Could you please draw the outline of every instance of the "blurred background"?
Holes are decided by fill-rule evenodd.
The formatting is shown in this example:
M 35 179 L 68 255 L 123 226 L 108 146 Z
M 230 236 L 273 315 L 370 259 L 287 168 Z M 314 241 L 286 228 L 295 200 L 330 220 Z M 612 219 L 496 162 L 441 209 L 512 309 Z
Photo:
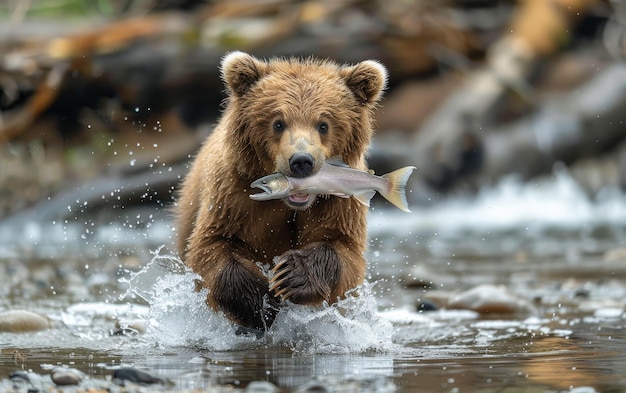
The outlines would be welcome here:
M 29 0 L 0 0 L 0 381 L 0 391 L 15 369 L 47 373 L 42 364 L 76 367 L 93 376 L 107 375 L 121 363 L 151 369 L 175 381 L 178 387 L 243 386 L 258 379 L 289 389 L 321 378 L 323 389 L 342 391 L 345 381 L 381 387 L 361 391 L 390 392 L 387 381 L 406 391 L 507 391 L 523 385 L 534 391 L 625 391 L 626 383 L 623 355 L 626 351 L 626 97 L 626 0 Z M 376 58 L 389 69 L 391 83 L 376 115 L 377 131 L 368 162 L 378 175 L 405 165 L 416 165 L 409 187 L 410 215 L 388 206 L 378 197 L 369 211 L 368 281 L 374 286 L 373 295 L 358 296 L 374 306 L 347 306 L 350 323 L 333 320 L 322 326 L 345 326 L 351 341 L 320 329 L 310 342 L 339 343 L 351 353 L 392 341 L 396 349 L 362 357 L 321 357 L 310 364 L 291 354 L 306 343 L 250 347 L 227 326 L 222 335 L 215 332 L 221 322 L 187 286 L 194 278 L 168 251 L 175 235 L 170 209 L 190 161 L 218 119 L 225 96 L 218 69 L 221 58 L 232 49 L 246 51 L 263 59 L 275 56 L 315 56 L 347 63 Z M 41 333 L 12 328 L 30 310 L 46 317 Z M 383 337 L 370 335 L 371 315 L 393 324 L 393 338 L 385 323 Z M 151 322 L 145 335 L 125 328 L 135 319 Z M 233 348 L 233 342 L 244 344 L 242 352 L 209 353 L 201 348 Z M 303 330 L 288 317 L 282 327 L 287 332 Z M 358 330 L 352 329 L 359 316 L 368 316 Z
M 6 0 L 0 7 L 0 218 L 59 220 L 77 209 L 104 212 L 125 206 L 150 203 L 159 207 L 169 205 L 189 161 L 218 118 L 224 93 L 217 66 L 225 52 L 237 49 L 262 57 L 311 55 L 348 63 L 377 58 L 390 70 L 390 84 L 377 116 L 377 132 L 369 164 L 379 174 L 403 165 L 415 165 L 410 197 L 412 205 L 430 204 L 460 193 L 470 195 L 512 173 L 524 181 L 552 175 L 554 164 L 563 165 L 592 199 L 606 187 L 626 189 L 626 135 L 622 118 L 626 108 L 626 67 L 623 63 L 626 2 L 601 0 L 384 0 L 302 1 L 268 0 L 208 1 L 195 0 L 47 0 Z M 81 201 L 73 209 L 68 202 Z

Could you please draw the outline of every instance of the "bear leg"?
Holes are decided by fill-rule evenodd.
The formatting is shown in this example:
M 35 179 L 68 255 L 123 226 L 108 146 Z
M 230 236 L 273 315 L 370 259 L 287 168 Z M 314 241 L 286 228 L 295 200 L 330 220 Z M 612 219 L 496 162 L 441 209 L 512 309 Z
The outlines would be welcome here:
M 257 266 L 251 261 L 240 259 L 232 259 L 222 264 L 217 275 L 209 274 L 208 276 L 214 278 L 209 282 L 204 283 L 209 287 L 208 304 L 215 310 L 221 310 L 234 322 L 238 325 L 263 331 L 270 327 L 278 311 L 278 301 L 268 290 L 268 281 Z

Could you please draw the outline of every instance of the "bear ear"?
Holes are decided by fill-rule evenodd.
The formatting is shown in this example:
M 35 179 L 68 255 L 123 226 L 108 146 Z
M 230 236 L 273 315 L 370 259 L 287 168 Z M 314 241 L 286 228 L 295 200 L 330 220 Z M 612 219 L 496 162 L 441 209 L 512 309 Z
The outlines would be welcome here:
M 379 62 L 372 60 L 366 60 L 353 66 L 342 69 L 342 74 L 348 87 L 362 104 L 369 104 L 377 102 L 382 96 L 384 90 L 387 84 L 388 74 L 386 68 Z
M 221 63 L 221 69 L 222 77 L 228 89 L 237 96 L 242 96 L 264 75 L 266 67 L 265 63 L 259 61 L 251 55 L 240 51 L 236 51 L 228 54 L 224 57 Z

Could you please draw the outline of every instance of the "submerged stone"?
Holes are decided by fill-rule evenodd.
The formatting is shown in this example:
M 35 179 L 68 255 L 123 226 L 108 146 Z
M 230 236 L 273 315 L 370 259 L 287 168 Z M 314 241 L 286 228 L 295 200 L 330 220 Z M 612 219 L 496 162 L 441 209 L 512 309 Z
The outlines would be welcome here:
M 44 384 L 40 375 L 33 372 L 22 370 L 17 370 L 10 373 L 9 378 L 12 382 L 13 388 L 16 392 L 20 392 L 24 391 L 29 392 L 38 392 L 44 390 Z
M 331 389 L 327 386 L 322 384 L 323 383 L 315 382 L 313 381 L 299 387 L 296 391 L 298 393 L 330 393 Z
M 21 380 L 26 382 L 30 382 L 29 372 L 22 370 L 17 370 L 10 373 L 9 378 L 12 380 Z
M 130 367 L 123 367 L 114 371 L 113 378 L 114 380 L 118 380 L 122 382 L 125 381 L 130 381 L 136 383 L 148 384 L 163 383 L 163 379 L 157 377 L 145 371 Z
M 424 300 L 417 303 L 417 311 L 419 312 L 436 311 L 438 308 L 434 303 L 428 300 Z
M 49 319 L 36 313 L 24 310 L 11 310 L 0 313 L 0 332 L 9 332 L 18 333 L 36 331 L 49 329 L 51 326 Z
M 79 370 L 71 368 L 57 367 L 52 371 L 51 378 L 53 382 L 57 385 L 77 385 L 84 379 L 84 374 Z

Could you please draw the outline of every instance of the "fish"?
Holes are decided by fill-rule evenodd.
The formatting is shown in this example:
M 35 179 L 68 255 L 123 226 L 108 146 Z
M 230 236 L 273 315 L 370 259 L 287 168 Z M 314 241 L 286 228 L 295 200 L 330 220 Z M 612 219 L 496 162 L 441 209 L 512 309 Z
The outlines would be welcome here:
M 371 198 L 378 192 L 387 200 L 400 209 L 406 212 L 410 212 L 406 196 L 406 184 L 412 173 L 416 168 L 412 166 L 407 166 L 381 176 L 377 176 L 370 172 L 358 170 L 350 167 L 339 157 L 333 157 L 325 161 L 318 172 L 310 176 L 301 178 L 289 177 L 281 173 L 274 173 L 253 181 L 250 186 L 261 189 L 263 192 L 251 194 L 250 198 L 256 201 L 262 201 L 286 198 L 291 195 L 303 194 L 330 195 L 346 198 L 353 197 L 362 204 L 369 207 Z

